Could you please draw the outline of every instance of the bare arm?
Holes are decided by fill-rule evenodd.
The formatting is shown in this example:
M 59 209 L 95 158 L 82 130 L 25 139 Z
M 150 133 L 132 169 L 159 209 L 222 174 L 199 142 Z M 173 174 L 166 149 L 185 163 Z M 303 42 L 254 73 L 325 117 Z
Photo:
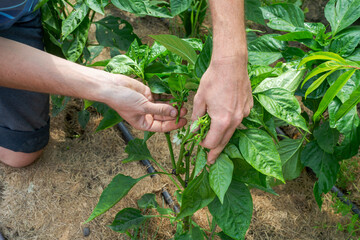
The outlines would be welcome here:
M 162 131 L 164 132 L 176 129 L 186 124 L 186 119 L 181 119 L 177 125 L 175 122 L 177 112 L 176 108 L 166 104 L 159 103 L 155 103 L 149 88 L 141 83 L 131 78 L 121 75 L 116 75 L 103 71 L 82 66 L 46 53 L 36 49 L 20 43 L 0 37 L 0 86 L 47 93 L 63 95 L 87 99 L 106 103 L 115 110 L 126 120 L 136 128 L 149 131 Z M 185 109 L 183 109 L 181 115 L 185 115 Z
M 201 79 L 200 86 L 194 100 L 194 108 L 192 118 L 194 120 L 208 112 L 212 120 L 209 133 L 201 145 L 210 149 L 208 156 L 208 163 L 212 164 L 229 141 L 237 126 L 241 123 L 242 119 L 248 115 L 253 105 L 251 87 L 247 71 L 247 50 L 244 17 L 244 0 L 228 0 L 224 1 L 210 0 L 210 6 L 213 24 L 213 50 L 212 59 L 209 67 Z

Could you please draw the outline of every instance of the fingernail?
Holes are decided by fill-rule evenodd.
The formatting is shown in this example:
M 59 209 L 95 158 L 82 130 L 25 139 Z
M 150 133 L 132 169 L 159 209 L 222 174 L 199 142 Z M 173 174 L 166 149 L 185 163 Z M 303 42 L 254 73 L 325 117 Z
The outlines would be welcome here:
M 176 110 L 172 110 L 170 113 L 171 117 L 176 117 L 177 115 L 177 111 Z

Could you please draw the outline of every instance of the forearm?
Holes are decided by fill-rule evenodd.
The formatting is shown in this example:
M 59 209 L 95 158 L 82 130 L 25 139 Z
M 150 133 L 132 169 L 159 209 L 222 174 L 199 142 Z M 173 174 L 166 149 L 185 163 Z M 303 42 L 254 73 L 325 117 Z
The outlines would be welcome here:
M 244 0 L 228 0 L 224 1 L 214 0 L 210 0 L 210 7 L 212 19 L 213 29 L 213 52 L 212 59 L 215 61 L 228 58 L 239 57 L 245 62 L 247 62 L 247 50 L 246 39 L 244 13 Z
M 80 65 L 46 53 L 28 46 L 8 39 L 0 38 L 0 86 L 40 92 L 70 96 L 98 101 L 104 101 L 104 90 L 103 86 L 109 86 L 112 80 L 111 74 L 98 70 L 85 67 Z

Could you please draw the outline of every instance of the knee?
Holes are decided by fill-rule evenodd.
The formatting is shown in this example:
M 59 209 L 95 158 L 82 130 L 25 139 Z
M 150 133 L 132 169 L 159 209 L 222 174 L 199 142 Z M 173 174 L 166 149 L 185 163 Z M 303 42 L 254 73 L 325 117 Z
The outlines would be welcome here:
M 9 166 L 17 168 L 25 167 L 31 164 L 37 159 L 38 159 L 43 151 L 44 150 L 40 150 L 36 152 L 31 153 L 15 152 L 11 150 L 4 148 L 0 147 L 0 161 Z

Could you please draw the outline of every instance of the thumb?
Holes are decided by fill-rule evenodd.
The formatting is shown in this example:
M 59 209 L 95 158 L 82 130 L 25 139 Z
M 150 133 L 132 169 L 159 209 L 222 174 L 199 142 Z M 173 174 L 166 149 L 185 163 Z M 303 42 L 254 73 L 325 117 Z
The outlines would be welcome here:
M 155 103 L 148 101 L 144 106 L 144 107 L 146 114 L 150 114 L 163 116 L 167 116 L 175 118 L 176 117 L 178 113 L 177 109 L 167 104 L 159 103 Z

